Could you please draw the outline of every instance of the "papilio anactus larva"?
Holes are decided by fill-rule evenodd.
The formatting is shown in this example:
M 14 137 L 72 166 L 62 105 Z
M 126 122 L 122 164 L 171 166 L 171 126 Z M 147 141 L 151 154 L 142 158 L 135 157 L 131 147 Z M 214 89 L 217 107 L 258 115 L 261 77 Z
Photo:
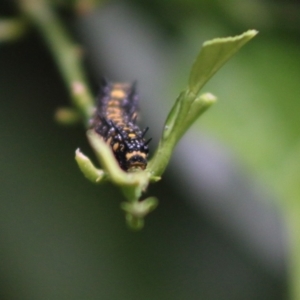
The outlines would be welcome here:
M 126 171 L 132 171 L 140 169 L 143 170 L 147 167 L 147 158 L 149 150 L 148 145 L 151 139 L 146 141 L 144 137 L 149 127 L 142 131 L 136 124 L 138 108 L 138 96 L 136 92 L 136 84 L 122 83 L 112 83 L 105 80 L 102 80 L 100 91 L 97 100 L 97 104 L 95 116 L 92 122 L 92 125 L 95 130 L 111 148 L 117 161 L 122 169 Z

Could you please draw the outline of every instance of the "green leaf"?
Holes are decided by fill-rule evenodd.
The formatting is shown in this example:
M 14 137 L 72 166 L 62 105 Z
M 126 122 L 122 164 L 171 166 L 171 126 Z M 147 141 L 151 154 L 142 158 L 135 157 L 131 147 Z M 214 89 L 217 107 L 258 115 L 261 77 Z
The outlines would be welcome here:
M 206 82 L 233 56 L 239 49 L 256 35 L 259 32 L 255 30 L 248 30 L 248 31 L 240 35 L 233 37 L 222 38 L 218 38 L 205 42 L 204 43 L 200 52 L 192 68 L 189 79 L 188 86 L 189 90 L 194 94 L 197 95 Z
M 182 136 L 199 116 L 215 102 L 216 97 L 209 93 L 200 96 L 200 91 L 203 86 L 223 64 L 227 61 L 245 44 L 257 34 L 257 30 L 250 30 L 236 37 L 218 38 L 204 43 L 200 52 L 191 70 L 187 88 L 181 92 L 171 110 L 166 120 L 161 140 L 152 160 L 148 163 L 148 169 L 152 176 L 161 176 L 165 169 L 171 157 L 174 148 Z
M 105 177 L 106 177 L 104 171 L 96 168 L 88 157 L 83 154 L 79 149 L 76 150 L 75 159 L 80 169 L 86 178 L 93 182 L 94 183 L 98 183 L 102 182 Z
M 206 93 L 202 95 L 193 99 L 193 101 L 190 106 L 187 114 L 184 121 L 184 125 L 178 128 L 177 139 L 178 141 L 193 123 L 197 120 L 199 116 L 203 113 L 213 104 L 214 104 L 217 99 L 213 94 L 209 93 Z
M 158 204 L 158 200 L 154 197 L 150 197 L 142 201 L 128 202 L 124 202 L 121 204 L 121 208 L 126 212 L 126 218 L 127 224 L 131 229 L 135 230 L 139 230 L 143 228 L 144 224 L 144 217 L 147 215 L 156 208 Z
M 179 96 L 165 123 L 164 132 L 159 144 L 158 148 L 148 165 L 148 169 L 152 177 L 155 176 L 161 176 L 167 166 L 172 154 L 174 148 L 182 136 L 188 129 L 196 119 L 214 103 L 216 99 L 214 95 L 207 93 L 198 97 L 196 97 L 191 94 L 186 93 L 182 92 Z

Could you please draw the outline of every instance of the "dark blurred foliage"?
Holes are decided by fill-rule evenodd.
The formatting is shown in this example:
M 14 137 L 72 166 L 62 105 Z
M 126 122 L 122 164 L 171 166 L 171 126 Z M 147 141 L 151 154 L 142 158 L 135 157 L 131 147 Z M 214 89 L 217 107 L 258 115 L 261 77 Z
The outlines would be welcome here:
M 83 128 L 79 126 L 67 128 L 54 124 L 53 115 L 57 107 L 67 105 L 69 98 L 53 59 L 37 30 L 33 29 L 21 39 L 10 44 L 0 43 L 0 177 L 0 238 L 1 244 L 0 299 L 206 299 L 211 300 L 244 299 L 287 299 L 287 233 L 279 203 L 286 188 L 280 186 L 281 176 L 280 162 L 298 140 L 299 49 L 300 9 L 297 1 L 252 1 L 164 0 L 132 1 L 99 1 L 99 8 L 87 16 L 74 16 L 64 4 L 59 12 L 75 39 L 84 45 L 88 74 L 94 88 L 103 73 L 116 80 L 138 79 L 140 92 L 143 121 L 150 126 L 150 133 L 154 138 L 153 148 L 159 137 L 165 115 L 187 79 L 188 71 L 201 43 L 207 38 L 238 34 L 249 28 L 256 28 L 261 34 L 248 45 L 219 73 L 207 88 L 221 99 L 190 132 L 180 144 L 162 181 L 150 187 L 148 194 L 158 196 L 160 206 L 146 219 L 146 228 L 141 232 L 135 234 L 126 228 L 122 212 L 119 207 L 123 197 L 112 185 L 94 186 L 85 179 L 77 168 L 74 158 L 76 147 L 92 156 Z M 0 1 L 0 16 L 11 16 L 17 12 L 13 1 Z
M 203 19 L 216 18 L 231 30 L 240 30 L 241 27 L 250 25 L 251 23 L 260 26 L 260 29 L 265 29 L 276 34 L 280 33 L 286 33 L 291 37 L 292 34 L 299 34 L 300 23 L 299 14 L 300 6 L 297 0 L 284 1 L 280 0 L 266 0 L 242 1 L 234 0 L 226 1 L 216 0 L 212 1 L 206 0 L 201 1 L 197 0 L 174 0 L 171 2 L 167 0 L 159 1 L 160 0 L 146 1 L 130 0 L 133 4 L 138 6 L 151 15 L 160 26 L 169 32 L 176 33 L 180 32 L 182 25 L 189 19 Z

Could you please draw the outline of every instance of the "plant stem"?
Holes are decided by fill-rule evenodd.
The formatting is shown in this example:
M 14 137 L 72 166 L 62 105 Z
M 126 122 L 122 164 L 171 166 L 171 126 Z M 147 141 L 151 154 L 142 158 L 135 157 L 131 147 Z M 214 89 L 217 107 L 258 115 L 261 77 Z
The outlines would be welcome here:
M 76 107 L 83 117 L 86 127 L 93 112 L 94 103 L 92 94 L 87 84 L 85 73 L 81 65 L 81 53 L 80 49 L 72 40 L 58 16 L 56 15 L 48 1 L 44 0 L 19 0 L 19 6 L 22 12 L 29 21 L 35 25 L 47 43 L 61 73 L 67 87 L 70 93 L 73 105 Z

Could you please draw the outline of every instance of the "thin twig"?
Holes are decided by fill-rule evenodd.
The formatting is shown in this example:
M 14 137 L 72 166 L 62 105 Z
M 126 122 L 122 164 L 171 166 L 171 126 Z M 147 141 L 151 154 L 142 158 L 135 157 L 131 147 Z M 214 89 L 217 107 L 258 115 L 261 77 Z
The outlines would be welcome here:
M 85 74 L 81 64 L 81 52 L 79 47 L 72 40 L 58 16 L 55 13 L 48 1 L 44 0 L 19 0 L 19 6 L 23 14 L 36 26 L 47 43 L 60 71 L 70 93 L 73 105 L 77 108 L 83 117 L 86 127 L 93 112 L 94 103 L 92 94 L 88 86 Z

